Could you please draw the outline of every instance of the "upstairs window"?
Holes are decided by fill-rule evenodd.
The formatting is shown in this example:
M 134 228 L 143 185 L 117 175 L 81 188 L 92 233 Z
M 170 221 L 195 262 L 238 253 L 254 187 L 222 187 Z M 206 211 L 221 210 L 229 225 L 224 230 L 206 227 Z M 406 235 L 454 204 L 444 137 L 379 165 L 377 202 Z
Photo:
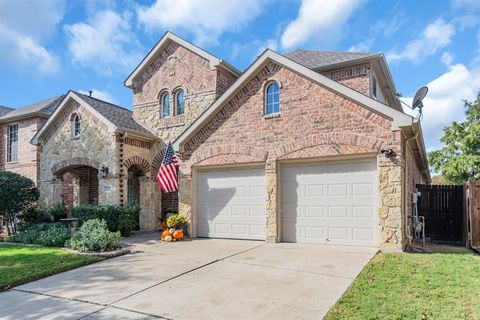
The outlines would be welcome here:
M 272 82 L 266 87 L 265 96 L 265 114 L 267 115 L 272 114 L 279 113 L 279 86 L 277 82 Z
M 185 104 L 184 91 L 182 90 L 178 90 L 176 93 L 175 97 L 176 109 L 176 113 L 177 115 L 181 115 L 184 114 L 185 110 Z
M 161 106 L 162 118 L 166 118 L 170 116 L 170 97 L 168 93 L 166 92 L 161 95 Z
M 74 113 L 71 117 L 71 125 L 72 137 L 75 138 L 76 138 L 80 137 L 81 129 L 81 122 L 80 117 L 78 114 Z
M 7 162 L 14 162 L 18 161 L 18 125 L 16 124 L 8 126 L 7 133 Z

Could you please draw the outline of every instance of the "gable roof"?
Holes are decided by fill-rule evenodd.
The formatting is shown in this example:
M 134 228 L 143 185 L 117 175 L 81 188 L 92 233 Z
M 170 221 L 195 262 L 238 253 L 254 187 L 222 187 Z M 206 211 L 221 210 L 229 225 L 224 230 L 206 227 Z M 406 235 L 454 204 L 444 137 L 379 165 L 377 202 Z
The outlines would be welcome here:
M 47 117 L 54 112 L 60 103 L 64 96 L 63 95 L 58 96 L 46 99 L 17 109 L 13 109 L 0 117 L 0 122 L 5 121 L 17 120 L 23 118 L 34 116 L 40 116 Z
M 241 72 L 228 63 L 187 41 L 168 31 L 164 35 L 159 41 L 142 60 L 138 66 L 131 73 L 124 82 L 124 86 L 131 88 L 134 88 L 134 81 L 137 76 L 156 59 L 166 46 L 173 41 L 209 61 L 211 67 L 214 68 L 220 67 L 228 71 L 236 76 L 240 76 Z
M 296 50 L 291 52 L 284 54 L 284 56 L 310 69 L 317 69 L 329 66 L 355 61 L 359 59 L 372 58 L 378 55 L 372 53 L 352 52 L 333 52 L 325 51 L 303 50 Z
M 98 118 L 106 124 L 109 132 L 126 132 L 152 140 L 158 139 L 157 137 L 142 125 L 133 119 L 133 113 L 129 110 L 105 101 L 92 97 L 73 91 L 69 91 L 64 97 L 55 111 L 35 135 L 30 142 L 33 144 L 37 144 L 41 143 L 41 138 L 47 129 L 60 114 L 67 104 L 67 102 L 73 99 L 79 103 Z
M 117 127 L 117 128 L 130 130 L 149 135 L 153 134 L 152 133 L 136 121 L 133 119 L 133 115 L 132 111 L 105 101 L 86 95 L 74 91 L 73 92 L 94 109 L 97 111 Z
M 1 105 L 0 106 L 0 117 L 13 110 L 15 109 L 8 107 Z
M 174 142 L 174 148 L 179 151 L 183 143 L 193 135 L 225 105 L 233 95 L 237 93 L 243 86 L 255 76 L 257 71 L 264 67 L 268 62 L 272 61 L 300 74 L 321 86 L 361 105 L 368 109 L 389 119 L 392 121 L 392 129 L 397 129 L 403 126 L 412 125 L 413 117 L 379 102 L 365 95 L 326 77 L 288 58 L 269 49 L 267 49 L 257 58 L 241 76 L 237 79 L 235 83 L 231 86 L 184 131 Z

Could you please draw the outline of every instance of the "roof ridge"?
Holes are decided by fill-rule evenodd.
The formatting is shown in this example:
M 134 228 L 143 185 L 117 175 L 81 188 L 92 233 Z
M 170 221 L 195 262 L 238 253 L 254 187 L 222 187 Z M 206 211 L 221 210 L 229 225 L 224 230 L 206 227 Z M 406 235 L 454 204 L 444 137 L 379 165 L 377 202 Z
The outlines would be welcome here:
M 70 90 L 76 94 L 81 95 L 85 97 L 99 101 L 103 103 L 108 104 L 119 109 L 121 109 L 128 112 L 133 113 L 132 111 L 126 108 L 104 100 L 91 96 L 78 92 L 74 90 Z

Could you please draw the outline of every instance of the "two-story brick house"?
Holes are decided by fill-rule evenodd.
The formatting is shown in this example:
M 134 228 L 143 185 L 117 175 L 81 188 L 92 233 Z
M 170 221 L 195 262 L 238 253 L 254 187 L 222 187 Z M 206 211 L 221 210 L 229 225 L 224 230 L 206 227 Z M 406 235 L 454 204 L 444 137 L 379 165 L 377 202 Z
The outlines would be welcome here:
M 192 236 L 252 239 L 275 241 L 367 245 L 388 249 L 401 250 L 407 242 L 410 227 L 411 194 L 416 183 L 430 182 L 420 122 L 404 113 L 396 97 L 396 90 L 383 54 L 343 53 L 299 50 L 282 55 L 268 49 L 242 72 L 220 59 L 171 33 L 166 33 L 123 83 L 133 91 L 133 112 L 75 92 L 70 91 L 31 141 L 41 147 L 39 178 L 43 206 L 67 199 L 73 203 L 109 203 L 127 205 L 137 202 L 142 206 L 141 229 L 152 230 L 157 228 L 161 211 L 178 204 L 179 212 L 190 219 Z M 154 181 L 167 142 L 173 142 L 181 162 L 178 194 L 163 194 Z

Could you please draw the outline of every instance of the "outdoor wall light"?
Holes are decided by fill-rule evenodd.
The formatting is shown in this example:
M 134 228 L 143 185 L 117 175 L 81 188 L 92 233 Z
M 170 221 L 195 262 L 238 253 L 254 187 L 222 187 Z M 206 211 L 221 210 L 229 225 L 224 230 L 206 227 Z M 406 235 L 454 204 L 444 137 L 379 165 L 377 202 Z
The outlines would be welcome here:
M 386 158 L 390 158 L 395 156 L 395 152 L 391 149 L 383 149 L 379 151 L 381 152 L 381 153 L 385 155 Z
M 109 171 L 109 168 L 107 166 L 103 165 L 102 166 L 100 170 L 102 179 L 103 178 L 104 178 L 108 175 Z

